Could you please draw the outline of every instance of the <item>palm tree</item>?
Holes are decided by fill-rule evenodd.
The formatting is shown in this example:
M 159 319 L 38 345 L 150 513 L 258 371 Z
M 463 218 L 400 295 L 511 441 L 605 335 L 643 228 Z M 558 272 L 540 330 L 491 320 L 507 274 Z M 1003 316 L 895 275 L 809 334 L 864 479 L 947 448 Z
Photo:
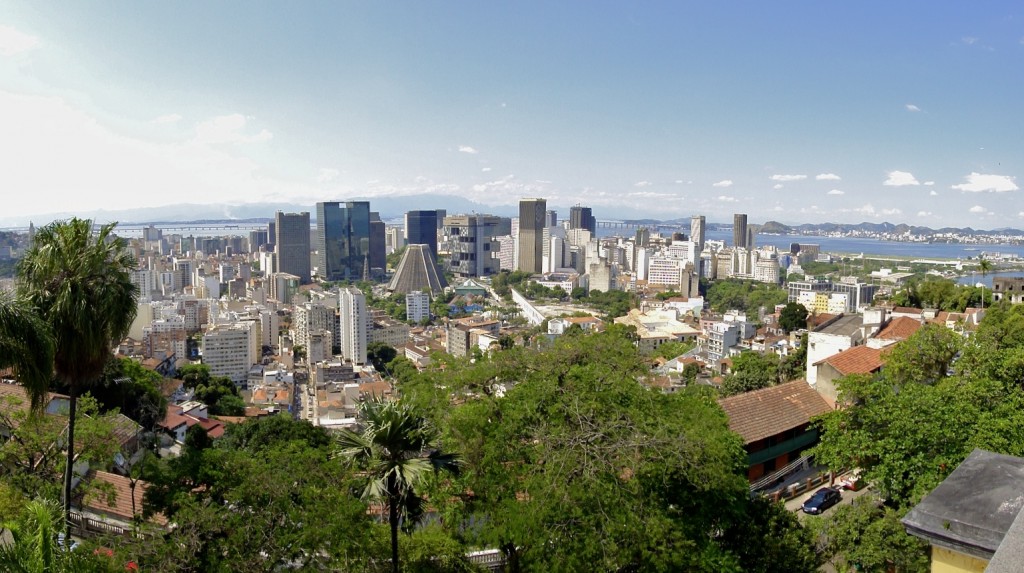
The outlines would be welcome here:
M 113 562 L 80 550 L 76 551 L 62 544 L 58 532 L 62 518 L 61 506 L 55 501 L 36 499 L 25 504 L 24 518 L 17 523 L 8 523 L 12 538 L 10 543 L 0 544 L 0 570 L 13 573 L 103 573 L 122 570 L 117 568 Z
M 100 377 L 105 363 L 111 358 L 111 347 L 125 337 L 135 316 L 138 290 L 131 280 L 129 272 L 137 266 L 134 257 L 127 251 L 125 241 L 113 235 L 114 223 L 104 225 L 94 233 L 92 221 L 74 218 L 70 220 L 54 222 L 38 231 L 32 246 L 18 265 L 18 291 L 50 326 L 55 342 L 54 370 L 57 378 L 69 389 L 67 456 L 64 480 L 63 509 L 65 516 L 69 515 L 74 461 L 74 435 L 77 400 L 80 393 Z
M 0 291 L 0 368 L 12 368 L 16 377 L 26 389 L 32 401 L 32 412 L 37 412 L 44 406 L 43 401 L 52 379 L 54 354 L 54 345 L 48 324 L 37 315 L 25 301 L 15 297 L 8 291 Z
M 988 260 L 981 256 L 979 258 L 979 262 L 978 266 L 983 278 L 992 270 L 992 263 Z
M 360 416 L 366 428 L 359 434 L 344 429 L 339 436 L 340 454 L 353 458 L 367 473 L 367 482 L 362 496 L 364 500 L 381 500 L 388 506 L 391 536 L 393 572 L 399 573 L 398 530 L 402 518 L 414 523 L 421 515 L 421 500 L 416 491 L 423 483 L 430 471 L 458 473 L 459 463 L 454 455 L 440 452 L 436 447 L 437 432 L 426 420 L 404 404 L 375 397 L 360 406 Z

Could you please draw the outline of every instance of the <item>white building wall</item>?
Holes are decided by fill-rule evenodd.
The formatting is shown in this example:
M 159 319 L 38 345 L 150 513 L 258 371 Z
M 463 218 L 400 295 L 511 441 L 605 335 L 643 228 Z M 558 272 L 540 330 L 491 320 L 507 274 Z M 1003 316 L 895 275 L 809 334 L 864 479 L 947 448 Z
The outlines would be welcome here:
M 339 292 L 340 312 L 340 344 L 343 357 L 357 364 L 366 364 L 367 331 L 367 324 L 369 317 L 367 312 L 364 294 L 357 288 L 353 287 L 341 288 Z

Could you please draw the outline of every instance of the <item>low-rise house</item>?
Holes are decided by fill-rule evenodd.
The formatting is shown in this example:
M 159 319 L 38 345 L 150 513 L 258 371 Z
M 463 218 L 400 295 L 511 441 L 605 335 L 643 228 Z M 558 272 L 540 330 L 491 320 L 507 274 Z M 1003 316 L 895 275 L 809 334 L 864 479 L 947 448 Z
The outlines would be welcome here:
M 813 364 L 816 372 L 815 383 L 811 386 L 832 405 L 836 404 L 838 397 L 838 391 L 836 387 L 836 381 L 845 376 L 857 374 L 873 374 L 878 372 L 882 369 L 884 362 L 881 349 L 863 345 L 854 347 L 828 357 Z
M 197 424 L 204 429 L 210 438 L 218 438 L 222 436 L 225 430 L 224 424 L 218 420 L 209 418 L 207 405 L 195 401 L 190 401 L 179 405 L 169 404 L 164 419 L 156 425 L 174 440 L 173 441 L 180 444 L 184 442 L 187 429 Z
M 116 474 L 100 471 L 91 471 L 85 478 L 92 486 L 81 501 L 72 511 L 70 517 L 74 532 L 80 536 L 103 535 L 133 535 L 135 531 L 135 521 L 143 519 L 144 499 L 145 493 L 151 485 L 144 480 L 133 480 Z M 147 519 L 150 525 L 160 527 L 166 526 L 168 522 L 163 514 L 156 514 Z
M 753 481 L 784 467 L 800 458 L 805 450 L 818 443 L 818 431 L 810 425 L 810 419 L 834 409 L 802 379 L 775 386 L 740 394 L 719 400 L 719 404 L 728 417 L 730 429 L 742 437 L 747 454 L 748 478 Z
M 902 522 L 908 533 L 925 540 L 931 545 L 931 572 L 981 572 L 1000 573 L 1019 572 L 1024 561 L 1024 518 L 1021 510 L 1024 504 L 1024 458 L 998 454 L 977 448 L 940 484 L 907 513 Z

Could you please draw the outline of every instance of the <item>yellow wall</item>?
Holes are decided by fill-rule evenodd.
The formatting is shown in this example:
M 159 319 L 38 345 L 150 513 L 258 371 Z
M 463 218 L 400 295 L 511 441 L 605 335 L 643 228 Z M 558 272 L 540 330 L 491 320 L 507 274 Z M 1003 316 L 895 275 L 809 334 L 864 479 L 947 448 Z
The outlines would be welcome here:
M 933 545 L 932 552 L 931 573 L 983 573 L 989 561 Z

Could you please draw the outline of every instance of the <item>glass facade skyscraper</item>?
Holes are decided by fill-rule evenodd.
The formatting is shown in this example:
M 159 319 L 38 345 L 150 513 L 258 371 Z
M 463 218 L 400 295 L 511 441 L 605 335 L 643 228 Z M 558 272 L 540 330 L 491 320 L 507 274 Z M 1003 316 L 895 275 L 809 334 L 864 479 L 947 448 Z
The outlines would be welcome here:
M 319 274 L 327 280 L 359 280 L 363 278 L 363 270 L 370 262 L 370 216 L 369 201 L 353 201 L 351 202 L 322 202 L 317 204 L 317 232 L 319 259 Z
M 416 210 L 407 212 L 405 218 L 405 227 L 407 244 L 427 244 L 436 259 L 438 249 L 437 237 L 438 225 L 438 212 L 435 210 Z

